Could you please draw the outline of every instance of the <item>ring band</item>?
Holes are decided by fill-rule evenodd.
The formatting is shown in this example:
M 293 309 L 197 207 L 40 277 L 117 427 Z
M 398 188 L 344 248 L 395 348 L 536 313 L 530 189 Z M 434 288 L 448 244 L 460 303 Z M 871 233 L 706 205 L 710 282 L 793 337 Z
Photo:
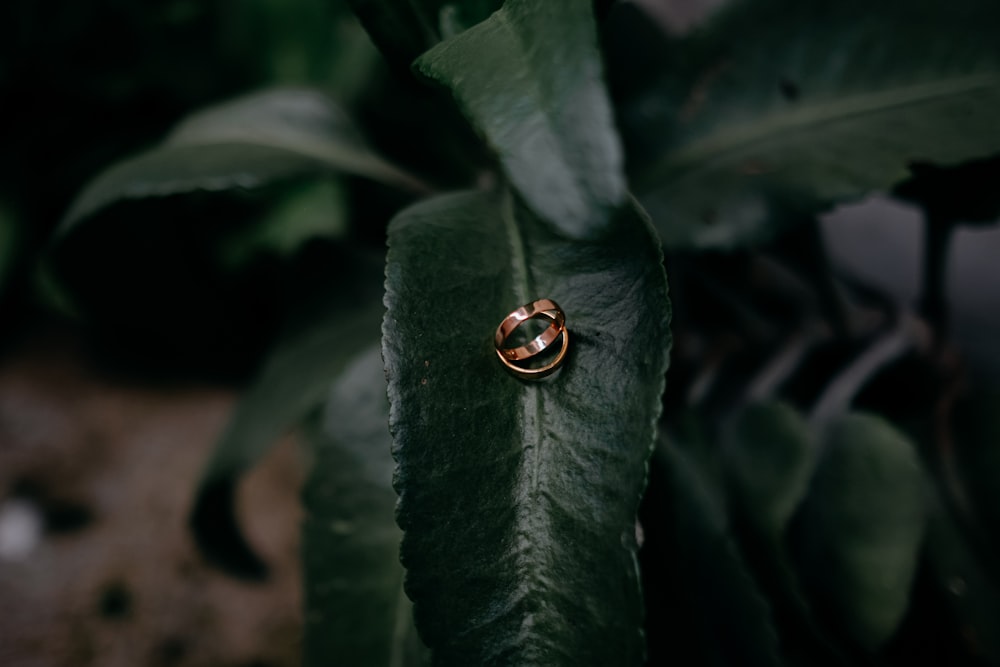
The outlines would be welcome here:
M 498 351 L 498 358 L 511 373 L 523 379 L 535 380 L 544 378 L 555 372 L 563 362 L 567 352 L 569 344 L 569 333 L 568 329 L 563 328 L 562 333 L 563 341 L 560 350 L 552 361 L 542 367 L 536 368 L 526 368 L 519 366 L 508 360 Z
M 565 328 L 565 316 L 561 308 L 553 301 L 549 299 L 540 299 L 529 304 L 522 306 L 508 315 L 497 328 L 494 339 L 495 346 L 499 354 L 511 361 L 523 361 L 529 359 L 548 347 L 551 343 L 555 341 Z M 504 348 L 503 343 L 523 322 L 540 316 L 549 319 L 553 322 L 548 328 L 525 345 L 515 348 Z
M 497 356 L 509 372 L 523 379 L 541 379 L 555 372 L 564 361 L 569 345 L 569 332 L 565 325 L 565 314 L 555 302 L 549 299 L 539 299 L 512 312 L 501 322 L 496 331 L 494 339 Z M 511 334 L 525 321 L 537 318 L 547 319 L 551 322 L 550 326 L 528 343 L 516 348 L 504 348 L 503 345 Z M 538 368 L 527 368 L 513 363 L 526 361 L 537 355 L 558 339 L 562 335 L 562 346 L 552 361 Z

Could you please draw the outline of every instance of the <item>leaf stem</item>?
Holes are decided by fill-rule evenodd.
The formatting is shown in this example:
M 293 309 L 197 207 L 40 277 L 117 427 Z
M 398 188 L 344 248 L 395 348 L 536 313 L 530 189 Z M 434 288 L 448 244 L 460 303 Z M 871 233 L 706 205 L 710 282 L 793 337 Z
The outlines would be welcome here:
M 810 415 L 810 422 L 815 425 L 820 424 L 848 409 L 856 395 L 877 372 L 913 348 L 927 348 L 928 334 L 926 325 L 913 314 L 901 314 L 896 326 L 879 338 L 832 380 L 815 404 Z
M 933 344 L 936 350 L 947 337 L 949 327 L 946 294 L 946 279 L 947 259 L 956 222 L 931 209 L 926 209 L 925 214 L 925 238 L 922 294 L 919 305 L 919 312 L 933 328 Z

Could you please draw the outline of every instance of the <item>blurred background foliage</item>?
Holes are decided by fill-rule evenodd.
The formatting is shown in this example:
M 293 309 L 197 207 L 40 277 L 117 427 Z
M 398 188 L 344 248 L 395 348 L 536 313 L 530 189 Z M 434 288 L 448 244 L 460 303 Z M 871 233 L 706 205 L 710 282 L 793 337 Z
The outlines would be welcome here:
M 29 3 L 7 3 L 0 11 L 11 37 L 0 48 L 0 88 L 3 92 L 5 157 L 0 196 L 2 307 L 6 322 L 19 322 L 27 312 L 63 312 L 99 330 L 94 338 L 131 355 L 128 364 L 236 379 L 249 374 L 303 285 L 296 282 L 295 252 L 310 240 L 345 238 L 376 248 L 383 243 L 386 220 L 414 194 L 349 177 L 319 173 L 310 179 L 269 179 L 260 187 L 118 203 L 101 211 L 82 238 L 71 238 L 50 264 L 41 261 L 74 196 L 97 174 L 117 161 L 152 148 L 191 112 L 263 88 L 308 86 L 334 99 L 359 125 L 358 131 L 402 168 L 411 167 L 443 188 L 471 182 L 484 156 L 455 112 L 409 76 L 392 75 L 345 3 L 304 0 L 293 2 L 163 2 L 141 7 L 115 2 L 41 9 Z
M 666 246 L 675 342 L 659 441 L 640 518 L 650 664 L 1000 665 L 1000 513 L 997 509 L 1000 305 L 991 249 L 976 266 L 973 291 L 955 296 L 955 237 L 971 225 L 993 227 L 998 216 L 997 9 L 990 3 L 838 3 L 742 2 L 690 33 L 690 25 L 719 3 L 595 2 L 608 79 L 632 185 L 653 214 Z M 317 460 L 337 460 L 331 441 L 358 436 L 321 426 L 332 384 L 358 357 L 371 362 L 380 304 L 380 263 L 390 216 L 428 192 L 488 184 L 498 179 L 497 163 L 442 92 L 413 78 L 408 63 L 427 48 L 488 15 L 497 3 L 398 3 L 354 2 L 361 23 L 345 3 L 326 0 L 100 2 L 40 4 L 17 0 L 0 6 L 0 98 L 3 110 L 0 199 L 0 346 L 56 322 L 80 332 L 99 355 L 140 378 L 195 377 L 250 387 L 205 475 L 193 526 L 208 554 L 238 576 L 261 576 L 266 569 L 240 537 L 229 506 L 235 480 L 285 428 L 308 417 Z M 182 133 L 203 109 L 256 113 L 264 99 L 287 101 L 276 132 L 227 137 L 244 167 L 210 172 L 158 160 L 169 150 L 198 150 L 198 140 Z M 928 73 L 962 82 L 975 73 L 988 83 L 953 103 L 861 125 L 837 121 L 837 104 L 858 91 L 871 95 Z M 701 153 L 732 128 L 805 100 L 821 119 L 770 138 L 773 159 L 798 165 L 794 173 L 771 173 L 768 161 Z M 138 155 L 149 157 L 152 170 L 114 182 L 96 204 L 74 214 L 73 201 L 107 167 Z M 303 148 L 295 129 L 313 123 L 345 153 L 315 153 L 304 159 L 266 151 Z M 391 506 L 387 480 L 352 490 L 353 514 Z M 306 501 L 336 513 L 324 480 L 310 480 Z M 917 257 L 912 286 L 893 289 L 906 247 Z M 864 209 L 833 209 L 872 193 L 883 195 Z M 314 578 L 331 574 L 312 554 L 305 557 Z M 869 250 L 888 228 L 902 242 Z M 306 640 L 328 653 L 337 636 Z M 385 435 L 375 427 L 359 437 L 384 445 Z M 395 592 L 399 573 L 393 564 L 384 576 Z M 303 86 L 326 101 L 302 103 Z M 319 607 L 340 605 L 312 591 Z M 387 470 L 387 450 L 372 465 Z M 344 379 L 331 391 L 352 394 Z

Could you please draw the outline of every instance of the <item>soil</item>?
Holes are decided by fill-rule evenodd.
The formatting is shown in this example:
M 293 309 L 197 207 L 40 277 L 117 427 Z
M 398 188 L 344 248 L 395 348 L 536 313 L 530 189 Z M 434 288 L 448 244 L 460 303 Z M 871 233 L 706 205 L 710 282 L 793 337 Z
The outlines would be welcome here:
M 5 552 L 0 559 L 0 665 L 7 667 L 166 666 L 278 667 L 299 665 L 302 623 L 299 548 L 301 467 L 293 441 L 283 442 L 242 481 L 238 496 L 240 523 L 254 549 L 269 564 L 270 576 L 265 582 L 244 582 L 210 566 L 195 548 L 187 523 L 197 480 L 237 398 L 231 389 L 207 386 L 151 385 L 120 377 L 98 367 L 78 342 L 63 335 L 46 335 L 8 351 L 0 360 L 0 518 L 11 507 L 34 509 L 40 537 L 19 553 Z

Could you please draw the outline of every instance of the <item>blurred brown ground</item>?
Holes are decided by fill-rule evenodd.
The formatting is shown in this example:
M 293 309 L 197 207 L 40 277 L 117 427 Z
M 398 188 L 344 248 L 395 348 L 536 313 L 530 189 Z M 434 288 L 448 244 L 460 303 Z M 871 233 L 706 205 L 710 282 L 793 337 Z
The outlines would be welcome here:
M 255 549 L 271 567 L 270 579 L 262 583 L 239 582 L 207 564 L 196 550 L 186 524 L 199 475 L 234 403 L 233 391 L 205 386 L 147 386 L 100 370 L 71 336 L 47 333 L 0 356 L 0 508 L 18 498 L 39 509 L 43 521 L 42 538 L 26 557 L 0 559 L 0 658 L 1 667 L 131 667 L 148 666 L 280 667 L 299 664 L 302 622 L 299 547 L 301 467 L 293 443 L 284 442 L 240 484 L 238 503 L 241 525 Z

